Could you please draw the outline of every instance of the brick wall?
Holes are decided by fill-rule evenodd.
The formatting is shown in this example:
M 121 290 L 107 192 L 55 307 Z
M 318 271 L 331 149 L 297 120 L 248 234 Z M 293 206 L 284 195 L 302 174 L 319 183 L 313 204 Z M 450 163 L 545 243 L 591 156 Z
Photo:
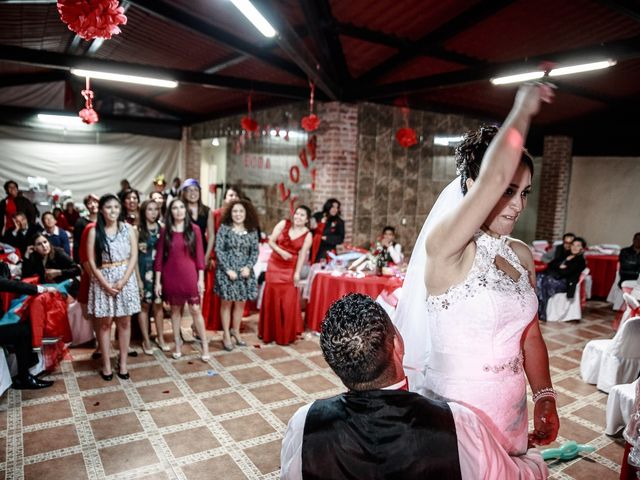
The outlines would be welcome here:
M 551 241 L 561 239 L 566 227 L 569 187 L 571 175 L 572 153 L 572 138 L 564 136 L 547 136 L 544 140 L 543 155 L 540 188 L 541 192 L 538 205 L 538 212 L 536 228 L 536 238 Z
M 193 178 L 198 179 L 200 178 L 201 156 L 202 155 L 201 148 L 201 142 L 192 140 L 191 137 L 191 128 L 185 128 L 183 131 L 183 138 L 186 139 L 182 142 L 182 146 L 184 149 L 185 163 L 184 176 L 183 180 L 187 178 Z

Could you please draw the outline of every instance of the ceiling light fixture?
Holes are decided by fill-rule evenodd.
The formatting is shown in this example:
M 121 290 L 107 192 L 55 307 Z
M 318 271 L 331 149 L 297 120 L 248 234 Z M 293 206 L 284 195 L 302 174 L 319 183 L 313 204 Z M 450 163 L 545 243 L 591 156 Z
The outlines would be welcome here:
M 451 146 L 460 143 L 463 139 L 464 138 L 461 134 L 460 136 L 435 136 L 434 139 L 434 145 L 447 146 Z
M 274 28 L 249 0 L 231 0 L 231 2 L 260 32 L 264 37 L 271 38 L 277 34 Z
M 80 69 L 74 69 L 70 69 L 72 74 L 82 77 L 89 77 L 93 79 L 98 79 L 145 85 L 147 85 L 168 88 L 175 88 L 178 84 L 178 82 L 171 80 L 152 78 L 105 72 Z
M 592 62 L 584 64 L 555 68 L 550 71 L 548 75 L 550 77 L 554 77 L 603 69 L 615 65 L 617 62 L 611 59 L 607 59 L 607 60 Z M 534 71 L 490 79 L 491 83 L 495 85 L 501 85 L 513 83 L 525 82 L 531 80 L 535 80 L 543 78 L 545 73 L 544 71 Z
M 49 128 L 63 129 L 86 130 L 90 128 L 90 126 L 82 122 L 81 118 L 77 116 L 50 114 L 38 114 L 37 117 L 39 122 L 40 122 Z

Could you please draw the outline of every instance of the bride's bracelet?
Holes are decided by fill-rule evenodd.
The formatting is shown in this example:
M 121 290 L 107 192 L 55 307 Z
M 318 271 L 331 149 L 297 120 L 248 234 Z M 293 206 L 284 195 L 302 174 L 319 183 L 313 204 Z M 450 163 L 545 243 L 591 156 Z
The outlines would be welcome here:
M 557 394 L 553 388 L 554 387 L 546 387 L 539 390 L 532 395 L 532 400 L 534 404 L 538 401 L 543 398 L 548 398 L 546 397 L 553 398 L 555 401 L 557 398 Z

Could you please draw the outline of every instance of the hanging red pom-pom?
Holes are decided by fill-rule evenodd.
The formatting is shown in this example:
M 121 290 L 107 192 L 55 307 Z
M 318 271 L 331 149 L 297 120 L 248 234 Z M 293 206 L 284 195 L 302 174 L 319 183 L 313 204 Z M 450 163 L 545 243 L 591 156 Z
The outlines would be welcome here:
M 79 113 L 79 115 L 82 120 L 85 124 L 91 125 L 98 122 L 99 118 L 97 112 L 92 108 L 83 108 Z
M 243 129 L 249 132 L 253 132 L 257 131 L 259 126 L 257 122 L 253 119 L 249 117 L 243 117 L 241 121 L 241 125 Z
M 406 128 L 400 128 L 396 133 L 396 139 L 401 146 L 405 148 L 408 148 L 418 143 L 417 140 L 416 133 L 414 129 L 405 127 Z
M 85 40 L 92 40 L 96 38 L 110 39 L 112 36 L 121 32 L 118 25 L 123 25 L 127 23 L 127 19 L 124 13 L 123 7 L 119 6 L 118 0 L 58 0 L 57 7 L 61 20 L 67 25 L 69 29 Z
M 317 130 L 320 123 L 320 119 L 314 114 L 304 117 L 301 121 L 301 126 L 305 131 L 310 132 Z

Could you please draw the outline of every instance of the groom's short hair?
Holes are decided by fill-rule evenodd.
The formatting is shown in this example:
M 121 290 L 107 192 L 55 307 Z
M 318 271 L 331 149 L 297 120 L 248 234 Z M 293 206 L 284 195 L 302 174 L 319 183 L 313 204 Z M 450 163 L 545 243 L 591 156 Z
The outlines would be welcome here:
M 353 390 L 365 390 L 377 388 L 393 380 L 391 370 L 395 331 L 391 321 L 384 309 L 369 296 L 353 293 L 344 296 L 333 304 L 328 311 L 323 321 L 320 339 L 320 344 L 325 360 L 346 386 Z

